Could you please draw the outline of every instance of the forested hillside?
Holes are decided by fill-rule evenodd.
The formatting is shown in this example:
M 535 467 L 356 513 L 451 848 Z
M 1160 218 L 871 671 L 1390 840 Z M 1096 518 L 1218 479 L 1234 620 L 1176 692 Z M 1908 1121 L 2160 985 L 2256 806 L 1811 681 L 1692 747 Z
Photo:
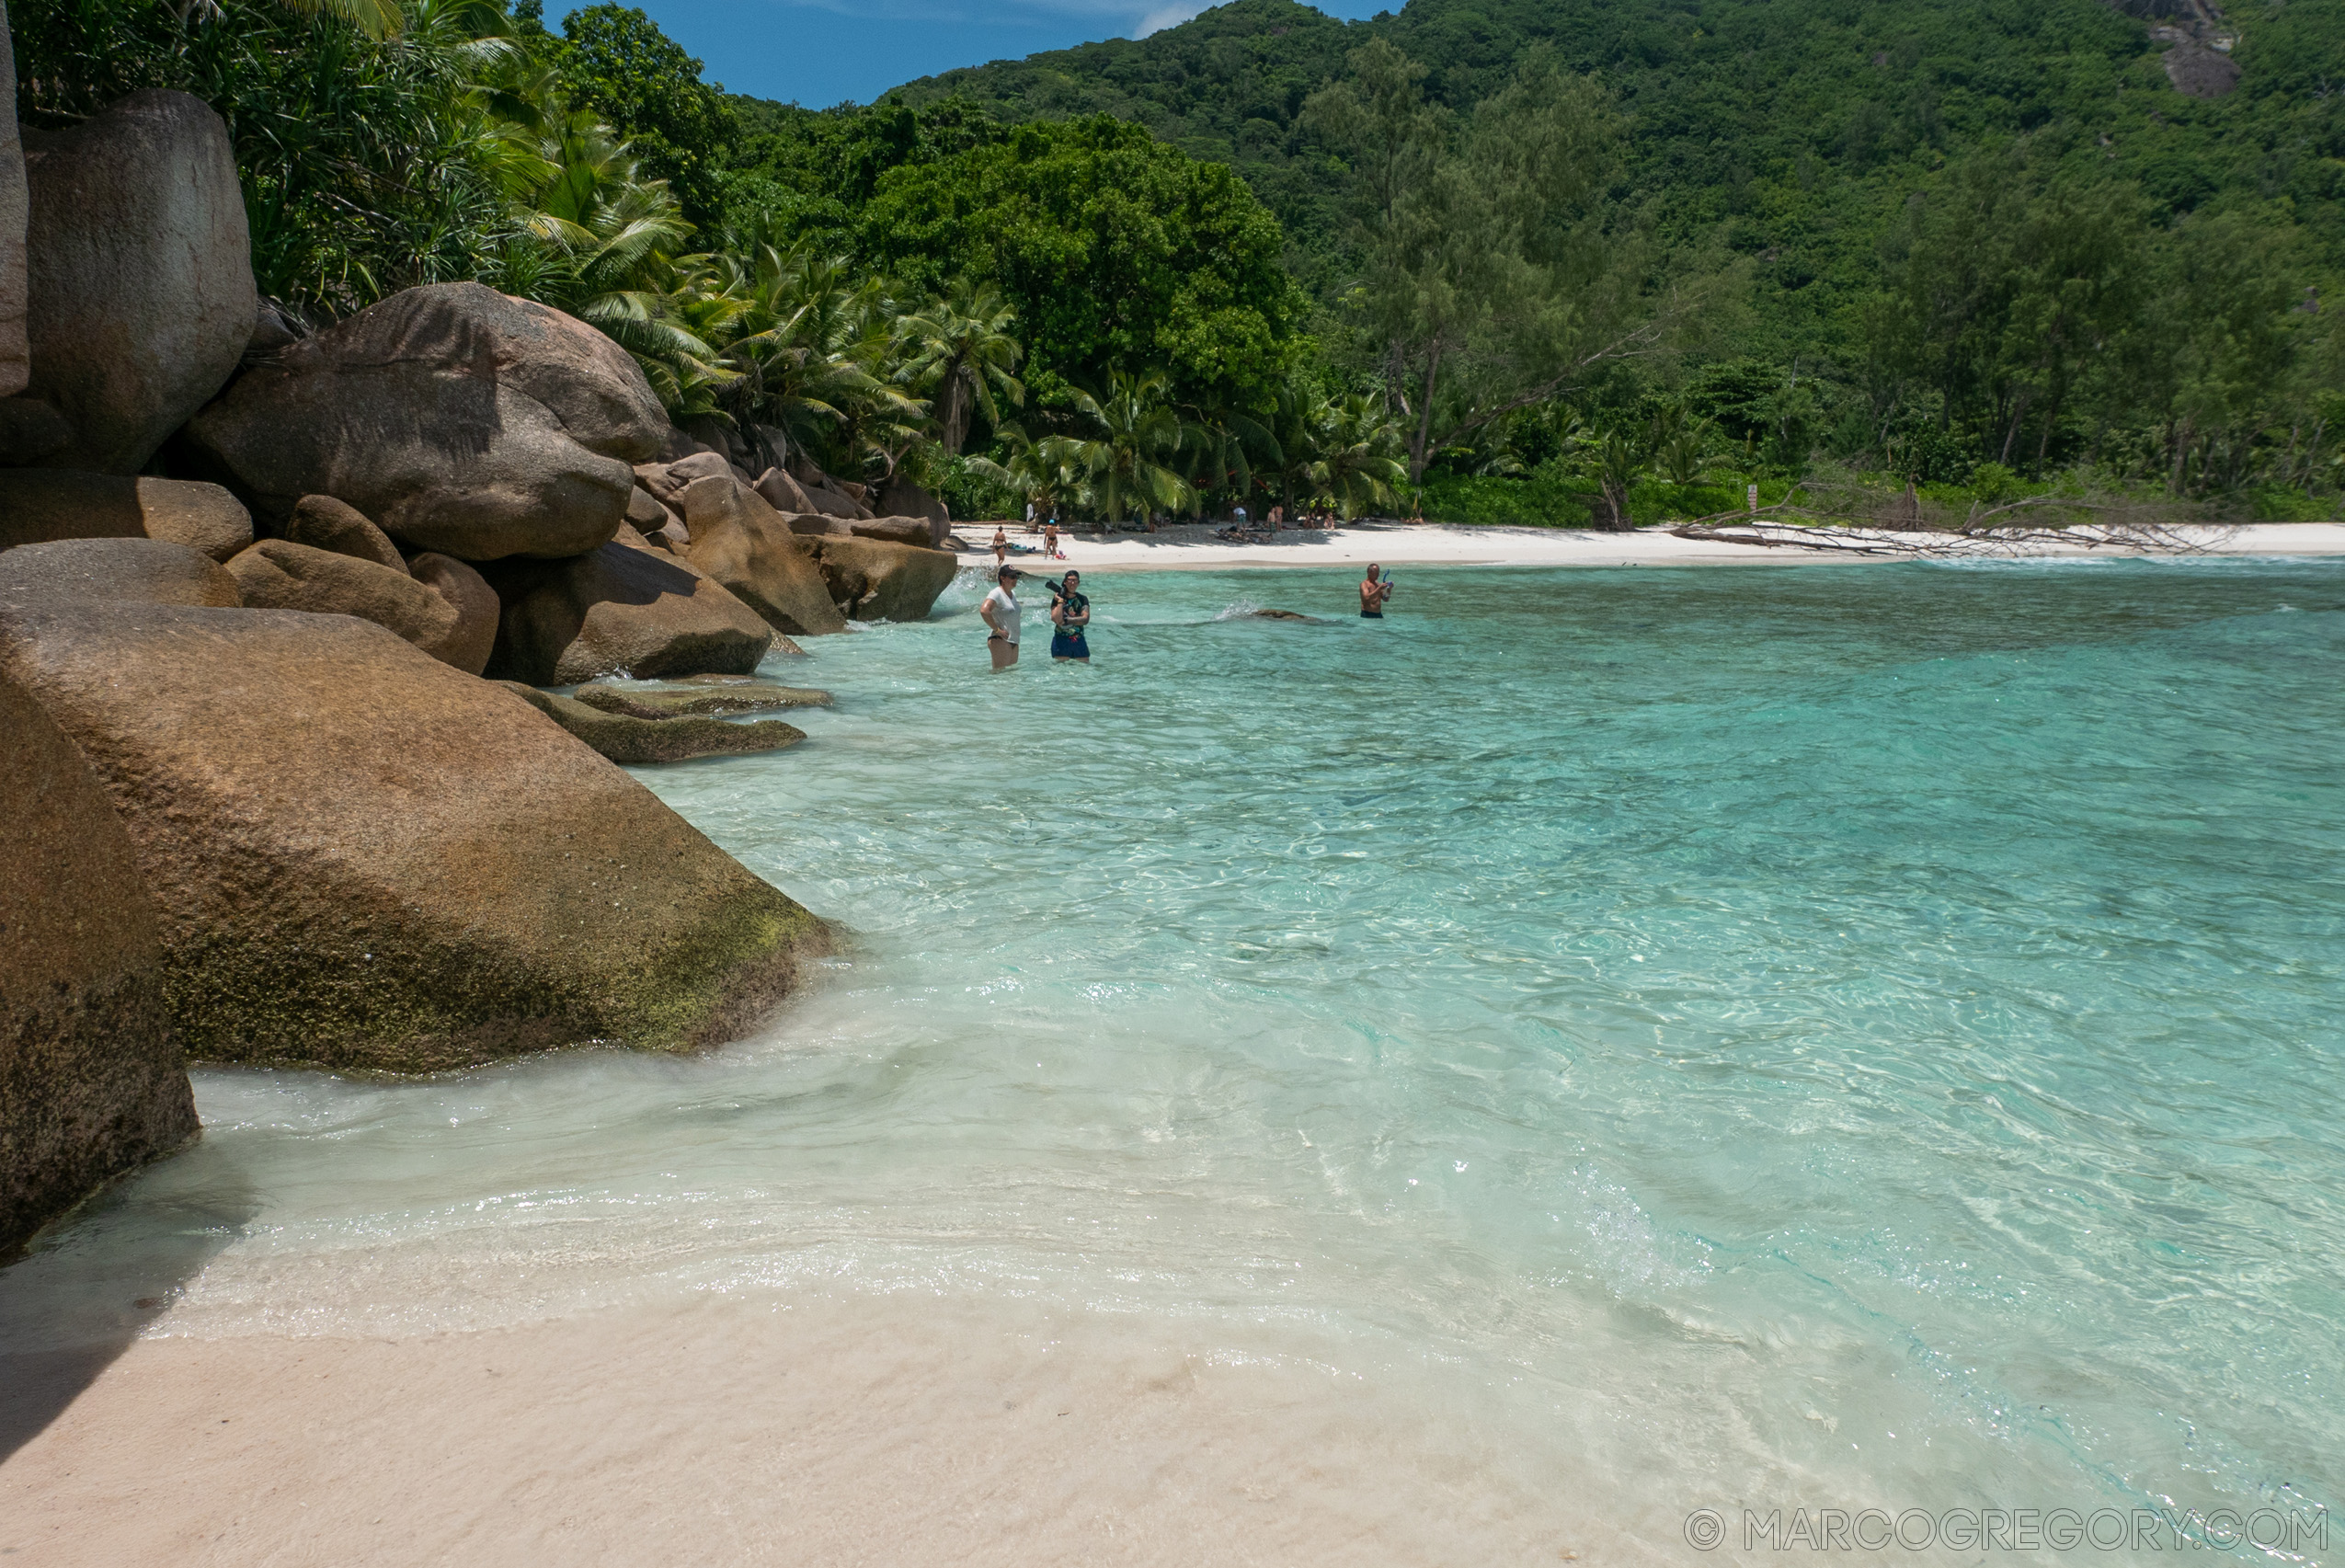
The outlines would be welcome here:
M 2273 326 L 2272 305 L 2313 306 L 2345 257 L 2345 134 L 2332 85 L 2345 79 L 2345 6 L 2328 0 L 2246 5 L 2231 15 L 2188 4 L 2135 4 L 2138 16 L 2090 0 L 1425 0 L 1365 23 L 1343 24 L 1289 0 L 1238 0 L 1167 32 L 978 67 L 909 85 L 892 98 L 915 107 L 959 100 L 1007 120 L 1104 112 L 1133 120 L 1194 156 L 1230 162 L 1287 226 L 1297 275 L 1331 303 L 1357 286 L 1364 262 L 1350 162 L 1310 122 L 1311 95 L 1353 73 L 1353 51 L 1382 40 L 1422 65 L 1424 100 L 1463 117 L 1501 90 L 1530 52 L 1601 84 L 1620 118 L 1623 143 L 1608 192 L 1675 246 L 1714 245 L 1748 267 L 1747 311 L 1676 372 L 1679 381 L 1730 363 L 1743 406 L 1775 405 L 1778 440 L 1876 461 L 1901 423 L 1925 476 L 1957 478 L 1983 458 L 2026 470 L 2085 460 L 2166 475 L 2179 486 L 2326 484 L 2302 458 L 2337 389 L 2324 338 L 2310 317 Z M 2236 88 L 2211 98 L 2178 90 L 2165 52 L 2179 36 L 2182 54 L 2236 63 Z M 1996 365 L 2065 332 L 2067 364 L 2010 376 Z M 2198 376 L 2195 418 L 2165 394 Z M 2277 442 L 2277 468 L 2254 451 Z
M 875 105 L 816 111 L 726 94 L 642 11 L 602 3 L 549 21 L 537 0 L 236 0 L 177 8 L 142 0 L 17 0 L 15 43 L 26 119 L 60 127 L 142 86 L 184 87 L 219 109 L 235 143 L 260 284 L 295 323 L 324 324 L 414 282 L 475 278 L 586 318 L 634 352 L 680 422 L 802 451 L 852 484 L 911 479 L 944 488 L 963 512 L 1035 505 L 1088 519 L 1306 507 L 1607 526 L 1710 512 L 1803 483 L 1858 511 L 1932 520 L 2032 495 L 2271 516 L 2327 515 L 2338 505 L 2345 349 L 2331 307 L 2345 264 L 2345 146 L 2331 84 L 2345 82 L 2345 0 L 2256 0 L 2227 17 L 2204 1 L 1917 0 L 1425 0 L 1350 25 L 1287 0 L 1241 0 L 1143 40 L 1104 43 L 916 81 Z

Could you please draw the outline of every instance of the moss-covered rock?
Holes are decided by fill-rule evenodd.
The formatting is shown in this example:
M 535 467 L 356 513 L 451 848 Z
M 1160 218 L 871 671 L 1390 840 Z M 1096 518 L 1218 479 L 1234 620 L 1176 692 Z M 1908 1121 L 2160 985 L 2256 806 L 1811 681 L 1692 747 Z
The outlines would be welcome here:
M 830 707 L 834 701 L 830 692 L 816 689 L 745 682 L 681 691 L 589 683 L 577 688 L 575 700 L 601 711 L 651 721 L 694 715 L 719 717 L 810 707 Z
M 669 1051 L 738 1036 L 779 1002 L 828 935 L 813 915 L 725 854 L 640 785 L 509 692 L 448 668 L 383 628 L 344 616 L 83 602 L 61 607 L 0 597 L 0 670 L 20 682 L 78 749 L 118 810 L 160 923 L 167 1013 L 191 1058 L 418 1071 L 592 1040 Z
M 514 682 L 500 682 L 607 759 L 628 765 L 671 763 L 715 756 L 751 754 L 780 750 L 806 739 L 804 731 L 778 720 L 739 725 L 707 716 L 646 716 L 610 710 Z
M 177 1146 L 198 1130 L 191 1092 L 166 1015 L 163 957 L 156 923 L 132 851 L 112 806 L 73 746 L 19 685 L 0 675 L 0 822 L 9 850 L 0 856 L 0 1263 L 11 1257 L 40 1227 L 115 1176 Z

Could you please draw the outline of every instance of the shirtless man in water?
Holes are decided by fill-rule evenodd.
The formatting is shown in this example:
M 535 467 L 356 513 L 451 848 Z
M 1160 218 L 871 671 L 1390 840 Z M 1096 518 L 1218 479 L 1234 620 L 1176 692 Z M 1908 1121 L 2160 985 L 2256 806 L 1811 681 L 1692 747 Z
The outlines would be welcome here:
M 1366 575 L 1359 587 L 1361 603 L 1360 613 L 1363 618 L 1382 618 L 1383 609 L 1394 589 L 1391 582 L 1379 580 L 1380 566 L 1371 563 L 1367 568 Z

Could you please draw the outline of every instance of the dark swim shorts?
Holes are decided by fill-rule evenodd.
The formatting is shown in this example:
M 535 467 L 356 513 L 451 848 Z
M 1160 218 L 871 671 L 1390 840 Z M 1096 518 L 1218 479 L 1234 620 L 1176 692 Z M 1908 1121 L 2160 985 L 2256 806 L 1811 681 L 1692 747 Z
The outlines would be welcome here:
M 1058 629 L 1053 633 L 1050 649 L 1051 658 L 1088 659 L 1088 650 L 1085 638 L 1079 633 L 1072 635 Z

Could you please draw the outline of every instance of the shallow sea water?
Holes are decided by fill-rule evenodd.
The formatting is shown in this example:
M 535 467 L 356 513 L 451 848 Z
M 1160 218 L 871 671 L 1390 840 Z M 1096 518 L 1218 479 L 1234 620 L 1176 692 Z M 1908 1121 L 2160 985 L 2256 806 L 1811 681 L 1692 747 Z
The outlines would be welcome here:
M 163 1259 L 181 1276 L 150 1335 L 414 1335 L 692 1302 L 948 1304 L 956 1323 L 1357 1381 L 1453 1464 L 1438 1503 L 1470 1542 L 1478 1476 L 1520 1532 L 1523 1496 L 1607 1516 L 1618 1554 L 1684 1559 L 1687 1515 L 1718 1509 L 1738 1553 L 1743 1509 L 2201 1508 L 2303 1517 L 2345 1507 L 2345 562 L 2184 561 L 1657 570 L 1402 569 L 1390 620 L 1359 622 L 1344 572 L 1127 573 L 1094 578 L 1094 667 L 1049 665 L 1040 584 L 1028 583 L 1026 664 L 990 677 L 967 582 L 926 623 L 822 640 L 773 672 L 839 694 L 794 751 L 639 773 L 715 841 L 850 933 L 848 950 L 761 1038 L 691 1060 L 580 1052 L 416 1083 L 212 1070 L 197 1074 L 204 1142 L 134 1181 L 0 1280 L 0 1332 L 19 1347 L 109 1322 Z M 1407 1514 L 1390 1471 L 1362 1465 L 1360 1504 Z M 1254 1434 L 1266 1448 L 1325 1439 L 1299 1414 Z M 2338 1560 L 2300 1532 L 2280 1560 Z

